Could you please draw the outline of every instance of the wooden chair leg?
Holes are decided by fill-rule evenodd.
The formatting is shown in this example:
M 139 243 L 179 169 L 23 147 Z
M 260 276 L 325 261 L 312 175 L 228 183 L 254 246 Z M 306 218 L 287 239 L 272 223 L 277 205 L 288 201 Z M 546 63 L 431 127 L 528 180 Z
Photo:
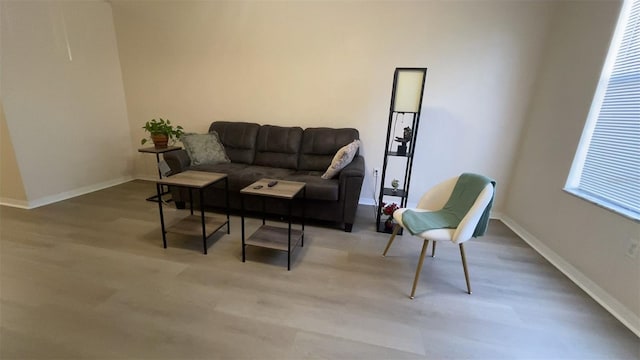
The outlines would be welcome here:
M 423 263 L 427 249 L 429 244 L 429 240 L 425 239 L 423 245 L 419 261 L 414 280 L 410 297 L 412 299 L 414 299 L 415 292 L 419 278 L 419 277 Z
M 382 256 L 385 256 L 394 240 L 401 226 L 399 224 L 395 224 L 392 234 L 384 251 Z
M 432 252 L 431 257 L 433 258 L 435 255 L 436 245 L 437 241 L 433 241 L 432 248 Z
M 472 293 L 470 285 L 470 282 L 468 270 L 467 266 L 465 253 L 463 243 L 459 244 L 459 245 L 462 261 L 464 272 L 467 287 L 468 293 L 468 295 Z

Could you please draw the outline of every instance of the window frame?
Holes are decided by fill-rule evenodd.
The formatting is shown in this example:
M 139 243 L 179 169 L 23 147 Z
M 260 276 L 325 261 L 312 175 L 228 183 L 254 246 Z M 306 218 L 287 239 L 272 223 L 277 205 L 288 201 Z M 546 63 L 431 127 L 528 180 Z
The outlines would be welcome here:
M 574 157 L 568 177 L 563 190 L 570 194 L 611 211 L 633 220 L 640 222 L 640 212 L 621 206 L 606 198 L 586 192 L 579 187 L 587 155 L 590 148 L 591 142 L 599 117 L 609 83 L 611 81 L 614 68 L 628 23 L 631 16 L 631 10 L 635 0 L 625 0 L 622 6 L 615 30 L 591 105 L 586 121 L 584 129 Z

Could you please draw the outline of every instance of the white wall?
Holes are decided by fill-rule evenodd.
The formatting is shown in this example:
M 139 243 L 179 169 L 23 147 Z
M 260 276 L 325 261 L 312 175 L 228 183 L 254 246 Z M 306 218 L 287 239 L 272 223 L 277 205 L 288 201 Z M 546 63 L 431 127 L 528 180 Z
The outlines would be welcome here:
M 528 233 L 530 241 L 578 282 L 597 299 L 638 331 L 640 330 L 640 262 L 625 255 L 630 237 L 640 238 L 640 224 L 564 192 L 563 188 L 582 132 L 617 19 L 620 4 L 616 2 L 562 2 L 555 16 L 550 30 L 553 35 L 548 43 L 527 120 L 527 124 L 514 170 L 505 211 L 509 218 Z
M 29 204 L 35 206 L 123 181 L 131 177 L 132 163 L 131 133 L 128 121 L 110 4 L 102 2 L 9 2 L 2 1 L 2 61 L 1 86 L 6 120 Z
M 555 6 L 554 2 L 312 2 L 171 2 L 113 1 L 114 18 L 134 146 L 144 135 L 140 127 L 150 118 L 165 117 L 181 124 L 189 131 L 205 132 L 213 120 L 248 121 L 279 125 L 354 127 L 360 131 L 368 173 L 361 200 L 370 203 L 373 197 L 372 169 L 382 165 L 394 67 L 429 67 L 413 176 L 410 204 L 435 182 L 464 171 L 477 171 L 496 178 L 499 184 L 496 209 L 502 209 L 516 148 L 546 32 L 546 25 Z M 154 161 L 140 153 L 136 161 L 136 177 L 155 177 Z
M 15 152 L 7 126 L 2 102 L 0 100 L 0 204 L 9 204 L 13 206 L 24 207 L 28 206 L 26 195 L 21 177 L 15 156 Z

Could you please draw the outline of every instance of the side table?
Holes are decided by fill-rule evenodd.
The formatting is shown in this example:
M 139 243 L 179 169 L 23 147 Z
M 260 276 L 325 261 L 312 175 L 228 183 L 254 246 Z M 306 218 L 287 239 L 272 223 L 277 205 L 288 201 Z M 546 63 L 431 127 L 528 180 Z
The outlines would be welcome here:
M 156 181 L 156 189 L 159 197 L 161 193 L 161 185 L 170 185 L 188 188 L 190 197 L 190 211 L 191 215 L 166 228 L 165 227 L 162 205 L 162 202 L 158 202 L 162 232 L 163 242 L 163 247 L 167 249 L 166 235 L 167 231 L 189 235 L 202 235 L 203 247 L 203 253 L 207 255 L 207 246 L 206 241 L 209 236 L 226 225 L 228 235 L 230 232 L 229 217 L 228 179 L 226 174 L 195 171 L 186 171 Z M 226 208 L 226 218 L 216 214 L 205 216 L 204 205 L 204 190 L 209 187 L 224 180 L 225 186 Z M 193 189 L 197 189 L 199 193 L 200 212 L 200 216 L 193 215 L 193 198 L 192 193 Z
M 182 149 L 181 147 L 177 146 L 167 146 L 169 147 L 161 148 L 149 147 L 143 148 L 139 148 L 137 152 L 155 154 L 157 162 L 157 166 L 160 164 L 160 155 L 165 153 Z M 162 200 L 161 196 L 169 193 L 168 187 L 167 190 L 162 189 L 160 195 L 154 195 L 145 199 L 148 201 L 159 202 L 163 201 Z M 158 170 L 159 179 L 163 178 L 162 172 L 160 170 L 159 165 Z M 170 198 L 167 202 L 171 202 Z
M 306 198 L 306 183 L 301 182 L 278 180 L 275 186 L 269 187 L 268 184 L 275 179 L 261 179 L 246 187 L 241 190 L 241 218 L 242 240 L 242 261 L 245 262 L 245 249 L 246 245 L 268 248 L 287 252 L 287 270 L 290 270 L 292 251 L 299 242 L 302 248 L 304 245 L 304 203 L 302 207 L 301 224 L 301 230 L 292 229 L 292 208 L 293 200 L 301 191 L 303 203 Z M 277 227 L 265 224 L 264 211 L 263 213 L 262 226 L 255 231 L 249 238 L 245 239 L 244 212 L 244 196 L 249 195 L 263 197 L 263 201 L 268 197 L 284 199 L 288 200 L 288 228 Z

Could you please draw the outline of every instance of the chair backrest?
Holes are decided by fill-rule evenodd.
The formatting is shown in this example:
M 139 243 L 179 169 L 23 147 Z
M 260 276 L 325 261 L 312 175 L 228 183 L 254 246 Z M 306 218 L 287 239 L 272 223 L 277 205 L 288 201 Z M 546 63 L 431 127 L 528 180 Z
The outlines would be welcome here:
M 469 211 L 462 220 L 455 232 L 452 241 L 455 243 L 461 243 L 468 240 L 472 237 L 476 227 L 478 224 L 484 212 L 492 198 L 494 193 L 494 188 L 492 184 L 487 184 L 481 192 Z
M 461 243 L 470 239 L 483 213 L 493 196 L 494 187 L 489 183 L 481 192 L 469 211 L 461 221 L 459 225 L 456 229 L 452 238 L 453 243 Z M 459 176 L 448 179 L 436 185 L 427 191 L 421 198 L 418 204 L 417 208 L 433 211 L 442 209 L 449 199 L 458 180 Z
M 421 198 L 418 203 L 417 208 L 427 210 L 433 211 L 442 209 L 450 197 L 457 182 L 459 175 L 448 179 L 434 186 L 427 191 Z

